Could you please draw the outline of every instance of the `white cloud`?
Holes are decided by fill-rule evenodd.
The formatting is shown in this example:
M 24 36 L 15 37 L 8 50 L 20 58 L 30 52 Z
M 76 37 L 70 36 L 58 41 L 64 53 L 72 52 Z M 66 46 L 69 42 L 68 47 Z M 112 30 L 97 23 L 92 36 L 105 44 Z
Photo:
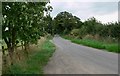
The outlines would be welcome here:
M 118 21 L 118 12 L 117 11 L 109 14 L 103 15 L 96 15 L 94 16 L 97 20 L 103 22 L 101 23 L 114 22 Z
M 116 6 L 117 2 L 116 3 L 112 2 L 102 2 L 104 3 L 100 2 L 102 3 L 98 2 L 79 2 L 82 0 L 66 0 L 68 1 L 60 0 L 51 0 L 51 4 L 53 8 L 53 12 L 51 13 L 54 18 L 58 13 L 65 11 L 67 11 L 78 17 L 83 21 L 84 21 L 91 17 L 95 17 L 95 18 L 103 23 L 111 22 L 114 21 L 112 22 L 118 21 L 118 13 L 117 15 L 118 10 L 116 8 L 119 6 Z M 98 1 L 96 0 L 90 0 L 93 1 Z M 107 0 L 103 0 L 105 1 L 107 1 Z M 110 1 L 112 1 L 112 0 L 108 0 Z M 115 1 L 116 1 L 118 0 L 113 0 Z M 84 0 L 86 1 L 88 0 Z M 102 1 L 104 1 L 102 0 L 100 0 Z
M 50 1 L 61 2 L 119 2 L 119 0 L 65 0 L 67 1 L 63 0 L 52 0 Z
M 84 16 L 88 15 L 88 14 L 90 11 L 92 3 L 90 2 L 51 2 L 52 7 L 53 5 L 53 9 L 52 16 L 54 17 L 59 13 L 65 11 L 67 11 L 73 14 L 74 15 L 79 16 L 79 15 L 83 16 L 86 15 Z

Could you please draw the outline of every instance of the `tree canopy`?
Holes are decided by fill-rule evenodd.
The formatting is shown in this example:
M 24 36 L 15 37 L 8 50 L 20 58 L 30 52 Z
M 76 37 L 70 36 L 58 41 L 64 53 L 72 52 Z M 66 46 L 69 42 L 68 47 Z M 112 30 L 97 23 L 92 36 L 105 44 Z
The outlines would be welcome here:
M 77 34 L 76 33 L 81 36 L 83 37 L 88 34 L 92 35 L 95 36 L 93 35 L 98 35 L 102 37 L 110 37 L 118 39 L 120 37 L 119 35 L 120 31 L 119 30 L 120 26 L 118 22 L 112 23 L 110 23 L 104 24 L 99 21 L 95 18 L 94 17 L 90 18 L 83 22 L 76 16 L 74 16 L 70 13 L 65 11 L 63 12 L 58 13 L 56 17 L 55 17 L 53 21 L 54 23 L 54 32 L 60 34 L 69 34 L 73 33 Z
M 82 22 L 80 20 L 78 17 L 72 15 L 71 13 L 64 11 L 65 12 L 60 12 L 54 19 L 54 32 L 57 33 L 65 33 L 65 34 L 70 32 L 73 28 L 77 28 L 81 27 Z
M 3 2 L 2 5 L 2 12 L 3 16 L 2 23 L 2 33 L 3 33 L 2 37 L 5 42 L 7 45 L 9 53 L 11 57 L 12 60 L 12 53 L 13 53 L 15 48 L 18 43 L 22 41 L 23 42 L 25 47 L 27 47 L 25 46 L 31 43 L 34 44 L 32 43 L 37 43 L 37 40 L 42 36 L 43 36 L 45 31 L 43 30 L 44 26 L 43 26 L 45 21 L 44 19 L 45 15 L 44 17 L 45 12 L 53 11 L 49 8 L 51 8 L 51 6 L 47 6 L 45 5 L 49 2 Z

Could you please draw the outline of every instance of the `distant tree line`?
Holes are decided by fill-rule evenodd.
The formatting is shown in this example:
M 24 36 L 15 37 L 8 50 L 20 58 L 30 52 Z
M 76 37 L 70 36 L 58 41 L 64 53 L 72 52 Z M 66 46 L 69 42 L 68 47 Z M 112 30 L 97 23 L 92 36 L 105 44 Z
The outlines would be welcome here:
M 76 36 L 82 38 L 87 35 L 91 35 L 94 36 L 98 35 L 100 37 L 106 38 L 110 37 L 111 38 L 116 39 L 120 38 L 120 29 L 119 31 L 120 27 L 120 24 L 118 22 L 112 23 L 113 22 L 104 24 L 99 21 L 97 21 L 94 17 L 90 18 L 83 22 L 82 22 L 80 18 L 77 17 L 72 15 L 71 13 L 64 11 L 65 12 L 61 12 L 58 14 L 57 15 L 53 20 L 54 30 L 53 29 L 54 33 L 61 34 L 67 34 Z

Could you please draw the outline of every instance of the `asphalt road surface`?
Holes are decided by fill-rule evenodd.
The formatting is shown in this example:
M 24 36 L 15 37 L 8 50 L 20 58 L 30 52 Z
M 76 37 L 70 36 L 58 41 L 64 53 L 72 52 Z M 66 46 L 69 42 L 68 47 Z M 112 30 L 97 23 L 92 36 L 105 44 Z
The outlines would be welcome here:
M 68 40 L 66 40 L 60 37 L 54 37 L 52 41 L 56 46 L 57 49 L 56 50 L 52 57 L 51 56 L 50 60 L 46 66 L 45 65 L 44 72 L 46 74 L 118 74 L 118 54 L 113 53 L 104 51 L 102 50 L 95 49 L 93 48 L 80 45 L 73 43 Z

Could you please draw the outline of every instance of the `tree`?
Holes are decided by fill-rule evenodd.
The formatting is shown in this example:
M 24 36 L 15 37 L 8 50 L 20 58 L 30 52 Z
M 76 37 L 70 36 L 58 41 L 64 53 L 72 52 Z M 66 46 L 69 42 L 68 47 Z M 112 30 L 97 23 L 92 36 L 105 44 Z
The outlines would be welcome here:
M 42 28 L 43 27 L 42 23 L 43 24 L 44 13 L 46 12 L 46 4 L 49 2 L 35 2 L 37 3 L 33 2 L 4 2 L 6 3 L 2 3 L 2 10 L 3 18 L 2 31 L 3 35 L 2 37 L 5 42 L 7 45 L 9 53 L 11 60 L 12 63 L 13 58 L 12 58 L 14 50 L 18 42 L 22 41 L 23 42 L 24 42 L 25 47 L 30 43 L 37 43 L 37 41 L 40 37 L 41 36 L 42 36 L 44 32 Z M 49 11 L 48 9 L 47 11 Z
M 63 33 L 66 34 L 70 33 L 71 30 L 75 28 L 79 28 L 80 27 L 82 22 L 80 20 L 78 17 L 72 15 L 71 13 L 64 11 L 65 12 L 61 12 L 58 14 L 57 15 L 54 19 L 54 28 L 55 30 L 54 31 L 59 34 L 61 33 L 62 35 Z
M 95 28 L 96 28 L 97 20 L 93 17 L 91 18 L 90 18 L 86 21 L 84 22 L 84 26 L 82 27 L 86 27 L 86 31 L 89 35 L 90 34 L 94 35 L 96 31 Z

